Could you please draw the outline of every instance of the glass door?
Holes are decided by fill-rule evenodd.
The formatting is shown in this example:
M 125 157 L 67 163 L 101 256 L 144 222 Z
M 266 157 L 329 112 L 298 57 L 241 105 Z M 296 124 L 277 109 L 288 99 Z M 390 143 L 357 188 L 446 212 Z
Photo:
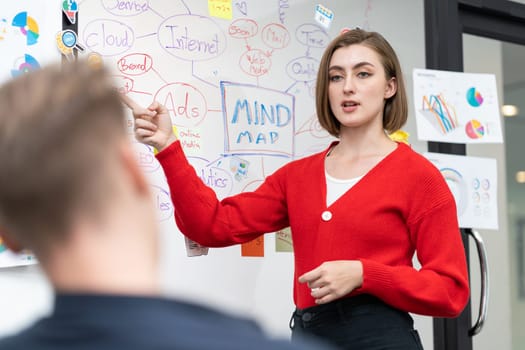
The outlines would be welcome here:
M 494 158 L 498 161 L 498 206 L 499 230 L 479 231 L 487 249 L 490 296 L 488 306 L 488 316 L 481 332 L 475 336 L 471 335 L 472 325 L 477 320 L 480 307 L 480 292 L 482 279 L 474 242 L 468 242 L 465 236 L 473 231 L 469 229 L 461 230 L 469 259 L 472 293 L 469 308 L 457 319 L 434 319 L 434 350 L 501 349 L 524 349 L 524 302 L 521 296 L 525 290 L 523 272 L 524 238 L 522 233 L 525 229 L 523 214 L 525 197 L 521 180 L 525 181 L 524 165 L 522 120 L 523 110 L 514 117 L 502 117 L 505 143 L 469 146 L 458 144 L 429 143 L 429 149 L 435 152 Z M 520 110 L 518 101 L 525 101 L 523 94 L 519 94 L 523 67 L 512 65 L 511 61 L 520 64 L 524 61 L 522 54 L 525 42 L 525 1 L 425 0 L 426 48 L 427 68 L 478 73 L 491 73 L 496 75 L 499 90 L 498 95 L 500 104 L 515 104 Z

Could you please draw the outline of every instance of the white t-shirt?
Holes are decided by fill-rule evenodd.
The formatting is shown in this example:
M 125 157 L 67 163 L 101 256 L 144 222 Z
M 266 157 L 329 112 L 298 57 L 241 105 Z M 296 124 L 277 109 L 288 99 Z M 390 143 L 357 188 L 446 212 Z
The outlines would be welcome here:
M 327 199 L 326 197 L 327 206 L 330 206 L 332 204 L 340 197 L 356 184 L 363 176 L 358 177 L 349 179 L 339 179 L 332 177 L 325 171 L 325 175 L 327 183 Z

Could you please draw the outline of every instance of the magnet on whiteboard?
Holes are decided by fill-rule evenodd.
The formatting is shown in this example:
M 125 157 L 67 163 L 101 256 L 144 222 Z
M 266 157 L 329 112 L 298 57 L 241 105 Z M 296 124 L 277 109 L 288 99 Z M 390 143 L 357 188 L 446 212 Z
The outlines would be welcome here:
M 329 9 L 319 4 L 317 5 L 316 6 L 314 19 L 320 24 L 324 27 L 324 28 L 329 29 L 334 17 L 334 13 Z

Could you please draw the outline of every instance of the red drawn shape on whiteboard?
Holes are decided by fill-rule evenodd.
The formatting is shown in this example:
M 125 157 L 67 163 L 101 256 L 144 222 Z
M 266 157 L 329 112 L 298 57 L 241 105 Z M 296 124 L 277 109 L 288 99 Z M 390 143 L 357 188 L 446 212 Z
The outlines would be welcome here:
M 165 85 L 165 86 L 159 89 L 154 98 L 156 100 L 161 102 L 169 110 L 172 121 L 175 125 L 185 127 L 194 127 L 201 123 L 204 119 L 207 113 L 207 102 L 203 94 L 198 89 L 187 83 L 178 82 Z
M 117 63 L 118 68 L 121 73 L 134 76 L 141 75 L 147 73 L 152 67 L 153 61 L 150 55 L 139 53 L 135 53 L 124 56 Z
M 240 39 L 244 39 L 252 37 L 256 35 L 258 31 L 258 27 L 257 23 L 253 20 L 249 19 L 238 19 L 231 23 L 228 29 L 228 32 L 231 37 Z
M 114 78 L 117 89 L 120 93 L 124 94 L 128 94 L 129 92 L 133 90 L 134 84 L 134 80 L 128 77 L 121 75 L 115 75 Z
M 290 41 L 290 35 L 287 29 L 283 25 L 274 23 L 265 26 L 262 31 L 262 38 L 265 44 L 272 48 L 276 49 L 280 49 L 284 48 L 288 46 Z
M 249 75 L 258 77 L 267 74 L 271 66 L 271 61 L 269 57 L 261 50 L 257 49 L 253 49 L 246 52 L 241 56 L 239 64 L 242 70 Z

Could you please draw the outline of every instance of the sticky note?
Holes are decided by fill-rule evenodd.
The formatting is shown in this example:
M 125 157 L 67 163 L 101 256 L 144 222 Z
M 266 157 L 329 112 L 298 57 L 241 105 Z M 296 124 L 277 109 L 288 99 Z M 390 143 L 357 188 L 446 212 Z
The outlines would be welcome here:
M 241 255 L 244 257 L 264 257 L 264 236 L 261 236 L 257 238 L 250 242 L 245 243 L 241 245 Z
M 209 14 L 214 17 L 226 19 L 232 19 L 232 1 L 230 0 L 208 0 L 208 4 Z
M 275 233 L 275 246 L 276 252 L 293 252 L 293 247 L 291 230 L 289 226 Z
M 318 4 L 316 7 L 315 11 L 315 15 L 314 17 L 317 22 L 327 29 L 329 28 L 334 18 L 334 13 L 330 10 L 322 5 Z
M 190 257 L 208 255 L 209 248 L 205 247 L 194 241 L 185 236 L 185 240 L 187 256 Z

